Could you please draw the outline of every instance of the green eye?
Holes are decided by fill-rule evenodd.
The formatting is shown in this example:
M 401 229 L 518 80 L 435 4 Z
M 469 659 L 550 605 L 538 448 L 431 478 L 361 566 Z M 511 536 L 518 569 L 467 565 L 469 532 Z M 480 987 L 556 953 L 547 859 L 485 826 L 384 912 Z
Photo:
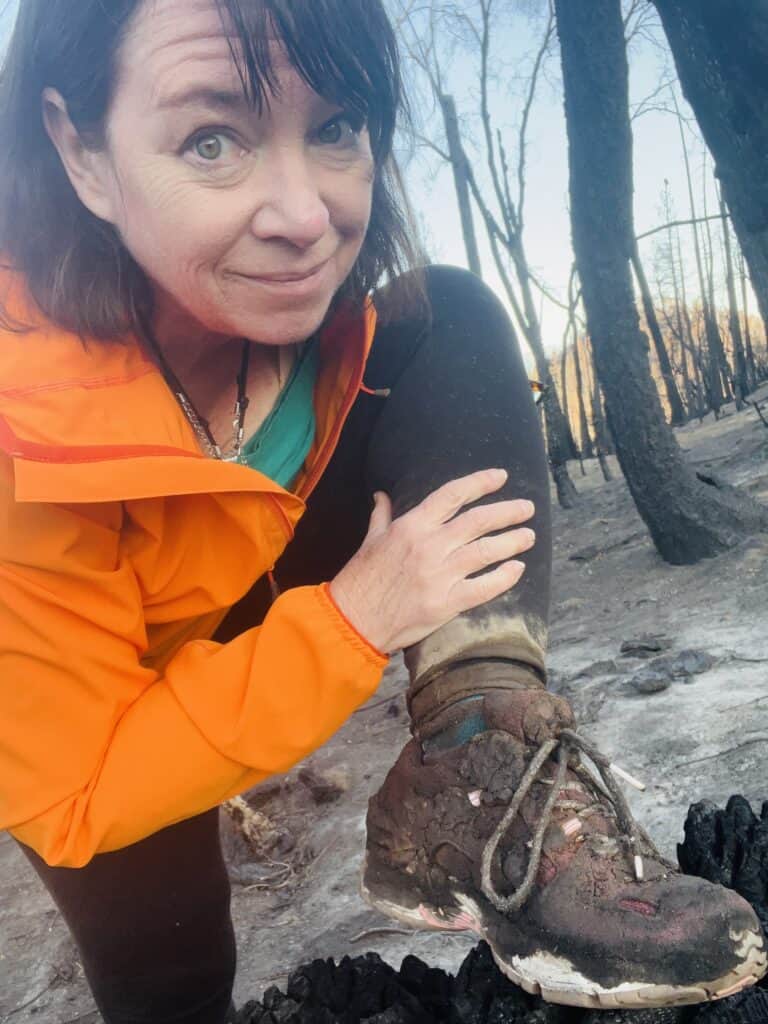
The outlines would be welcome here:
M 327 144 L 336 144 L 341 141 L 342 135 L 342 126 L 341 121 L 337 119 L 324 125 L 319 132 L 320 141 Z
M 354 125 L 348 115 L 339 115 L 322 126 L 318 133 L 318 138 L 321 143 L 327 145 L 354 145 L 357 141 L 363 126 Z
M 223 147 L 221 137 L 217 135 L 208 135 L 199 138 L 195 144 L 195 151 L 204 161 L 215 161 L 222 155 Z

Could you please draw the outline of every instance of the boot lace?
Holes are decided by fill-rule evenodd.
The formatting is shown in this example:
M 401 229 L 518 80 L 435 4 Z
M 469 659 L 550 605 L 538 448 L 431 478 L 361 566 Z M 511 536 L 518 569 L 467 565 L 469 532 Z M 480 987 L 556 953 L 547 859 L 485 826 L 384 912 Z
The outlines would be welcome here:
M 675 865 L 661 856 L 646 832 L 633 818 L 627 802 L 614 777 L 615 767 L 597 748 L 573 730 L 563 729 L 557 736 L 542 743 L 530 763 L 506 811 L 484 849 L 481 860 L 481 886 L 484 894 L 499 912 L 508 913 L 518 911 L 530 896 L 540 864 L 544 837 L 561 790 L 564 786 L 571 756 L 577 754 L 577 763 L 572 769 L 599 804 L 607 801 L 615 817 L 621 834 L 619 840 L 632 867 L 636 882 L 644 879 L 643 856 L 653 857 L 671 870 L 676 870 Z M 531 787 L 539 778 L 542 768 L 557 748 L 557 767 L 551 790 L 530 844 L 531 851 L 523 883 L 509 896 L 498 892 L 491 879 L 492 862 L 498 847 L 518 813 Z M 598 770 L 601 782 L 578 761 L 578 754 L 585 754 Z M 592 810 L 593 805 L 582 810 Z

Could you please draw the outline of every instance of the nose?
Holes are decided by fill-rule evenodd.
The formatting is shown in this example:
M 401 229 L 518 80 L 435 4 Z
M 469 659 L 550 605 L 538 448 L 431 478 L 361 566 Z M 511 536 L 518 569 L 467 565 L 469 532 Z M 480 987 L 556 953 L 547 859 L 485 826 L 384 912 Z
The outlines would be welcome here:
M 252 218 L 251 229 L 254 235 L 261 240 L 283 240 L 301 249 L 309 249 L 323 237 L 330 224 L 330 212 L 322 197 L 317 171 L 305 153 L 282 151 L 263 164 L 258 185 L 258 206 Z

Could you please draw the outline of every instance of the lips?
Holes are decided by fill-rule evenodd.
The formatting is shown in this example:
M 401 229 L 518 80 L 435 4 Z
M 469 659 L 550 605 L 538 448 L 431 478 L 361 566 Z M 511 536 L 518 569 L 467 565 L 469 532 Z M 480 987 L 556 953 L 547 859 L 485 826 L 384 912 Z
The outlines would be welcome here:
M 329 260 L 327 259 L 304 270 L 294 270 L 281 272 L 262 274 L 242 273 L 237 275 L 261 282 L 268 284 L 294 284 L 307 280 L 317 274 L 325 267 Z

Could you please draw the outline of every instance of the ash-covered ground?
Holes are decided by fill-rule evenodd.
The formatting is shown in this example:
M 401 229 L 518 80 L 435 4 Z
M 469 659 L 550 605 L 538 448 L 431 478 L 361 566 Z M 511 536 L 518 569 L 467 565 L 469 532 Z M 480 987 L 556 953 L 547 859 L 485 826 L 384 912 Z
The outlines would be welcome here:
M 582 497 L 578 509 L 555 509 L 554 597 L 551 636 L 553 687 L 574 701 L 582 731 L 625 768 L 648 783 L 646 793 L 627 791 L 632 807 L 665 853 L 673 857 L 689 804 L 706 798 L 722 806 L 732 793 L 743 793 L 758 812 L 768 792 L 765 769 L 768 750 L 768 534 L 753 538 L 731 553 L 692 567 L 669 567 L 656 555 L 621 477 L 606 485 L 595 461 L 581 478 L 578 463 L 570 467 Z M 399 662 L 390 667 L 377 695 L 319 752 L 287 776 L 271 780 L 247 795 L 255 816 L 250 842 L 236 822 L 225 816 L 222 829 L 233 882 L 233 910 L 240 958 L 234 998 L 239 1006 L 260 997 L 273 985 L 284 990 L 294 969 L 313 960 L 376 953 L 396 969 L 409 954 L 455 975 L 477 939 L 470 935 L 406 931 L 367 907 L 357 892 L 366 805 L 407 738 L 403 670 Z M 95 1024 L 99 1021 L 71 937 L 44 889 L 9 837 L 0 834 L 0 1024 Z M 697 469 L 712 472 L 768 504 L 768 433 L 752 410 L 733 415 L 729 405 L 725 419 L 687 426 L 676 433 Z

